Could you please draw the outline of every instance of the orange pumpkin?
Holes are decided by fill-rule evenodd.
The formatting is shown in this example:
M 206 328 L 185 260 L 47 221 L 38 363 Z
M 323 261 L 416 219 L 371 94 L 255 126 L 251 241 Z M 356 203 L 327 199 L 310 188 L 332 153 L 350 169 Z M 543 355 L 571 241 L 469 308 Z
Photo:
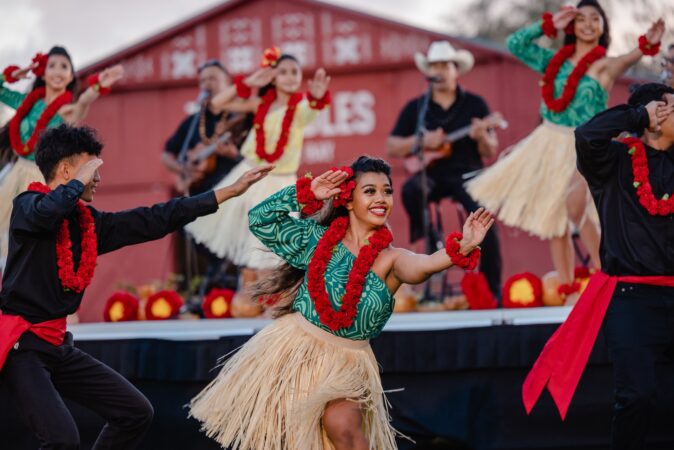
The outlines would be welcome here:
M 560 284 L 558 274 L 555 270 L 547 273 L 542 277 L 543 291 L 543 303 L 547 306 L 562 306 L 564 303 L 564 299 L 560 295 L 558 291 Z

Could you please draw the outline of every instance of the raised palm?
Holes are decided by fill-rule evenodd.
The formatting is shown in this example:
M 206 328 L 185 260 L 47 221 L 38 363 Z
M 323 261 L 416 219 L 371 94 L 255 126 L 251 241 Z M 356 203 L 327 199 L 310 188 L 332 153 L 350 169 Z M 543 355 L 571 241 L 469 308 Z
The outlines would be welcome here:
M 483 208 L 479 208 L 479 209 L 471 213 L 463 225 L 463 234 L 462 247 L 473 248 L 479 246 L 484 239 L 488 231 L 494 223 L 494 218 L 492 214 Z
M 645 35 L 645 36 L 649 43 L 655 45 L 661 41 L 665 31 L 665 24 L 663 19 L 659 19 L 653 23 Z
M 316 199 L 320 201 L 326 200 L 340 193 L 340 184 L 348 178 L 349 174 L 346 172 L 339 170 L 334 171 L 328 171 L 313 179 L 311 185 L 311 189 Z
M 330 77 L 326 73 L 326 72 L 322 67 L 315 72 L 313 79 L 308 81 L 308 86 L 310 94 L 316 99 L 320 99 L 324 96 L 328 89 L 330 81 Z
M 99 76 L 99 81 L 102 86 L 108 88 L 121 79 L 124 75 L 124 70 L 123 65 L 117 64 L 102 71 Z

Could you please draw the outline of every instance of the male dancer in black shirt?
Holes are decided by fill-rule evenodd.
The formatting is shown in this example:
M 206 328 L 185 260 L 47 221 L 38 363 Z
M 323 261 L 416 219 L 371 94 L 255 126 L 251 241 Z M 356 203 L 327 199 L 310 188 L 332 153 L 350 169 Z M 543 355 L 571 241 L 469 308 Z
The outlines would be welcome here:
M 150 424 L 154 410 L 147 399 L 122 376 L 74 346 L 71 334 L 66 332 L 65 317 L 78 309 L 85 289 L 92 277 L 97 256 L 126 246 L 160 238 L 200 216 L 215 212 L 219 204 L 246 191 L 248 187 L 265 176 L 273 167 L 263 167 L 251 170 L 230 186 L 191 197 L 174 199 L 162 204 L 115 213 L 100 212 L 82 202 L 91 202 L 101 180 L 98 170 L 103 161 L 99 157 L 102 147 L 91 129 L 62 126 L 44 131 L 37 145 L 36 162 L 48 184 L 33 183 L 27 192 L 15 197 L 10 226 L 9 254 L 0 294 L 0 370 L 19 412 L 45 449 L 79 449 L 79 436 L 76 425 L 60 396 L 69 398 L 95 411 L 107 421 L 93 448 L 128 450 L 138 446 Z
M 611 440 L 613 449 L 642 449 L 654 409 L 656 394 L 656 363 L 674 342 L 674 206 L 674 89 L 668 85 L 652 83 L 639 86 L 630 96 L 628 103 L 602 112 L 575 130 L 578 169 L 587 180 L 600 217 L 602 236 L 600 250 L 602 272 L 595 274 L 567 319 L 549 341 L 524 384 L 523 397 L 526 409 L 531 410 L 542 390 L 547 386 L 564 417 L 602 323 L 614 369 L 615 385 L 615 403 Z M 615 140 L 623 131 L 638 136 Z

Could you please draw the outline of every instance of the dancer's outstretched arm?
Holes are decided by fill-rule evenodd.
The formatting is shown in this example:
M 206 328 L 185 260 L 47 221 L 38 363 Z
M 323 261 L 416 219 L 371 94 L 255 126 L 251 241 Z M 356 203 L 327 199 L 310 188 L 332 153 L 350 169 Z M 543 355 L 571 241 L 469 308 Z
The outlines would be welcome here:
M 452 261 L 443 248 L 430 255 L 417 254 L 403 249 L 394 249 L 398 254 L 393 263 L 391 274 L 401 283 L 414 284 L 422 283 L 435 273 L 448 269 L 452 266 Z M 475 249 L 483 240 L 488 231 L 494 223 L 494 219 L 491 213 L 482 207 L 470 214 L 463 226 L 463 238 L 460 243 L 460 251 L 463 255 L 467 255 Z
M 242 100 L 237 98 L 237 86 L 233 84 L 211 98 L 210 105 L 214 110 L 219 111 L 226 110 L 231 112 L 248 113 L 255 112 L 260 102 L 259 97 L 253 97 Z M 251 88 L 260 88 L 270 83 L 276 75 L 277 69 L 266 67 L 258 70 L 245 78 L 243 83 Z
M 63 118 L 65 122 L 71 125 L 75 125 L 86 117 L 90 107 L 100 96 L 99 91 L 90 86 L 80 95 L 76 102 L 70 105 L 63 106 L 59 111 L 59 115 Z M 101 87 L 106 88 L 110 88 L 125 75 L 123 66 L 119 64 L 105 69 L 99 75 L 99 82 Z

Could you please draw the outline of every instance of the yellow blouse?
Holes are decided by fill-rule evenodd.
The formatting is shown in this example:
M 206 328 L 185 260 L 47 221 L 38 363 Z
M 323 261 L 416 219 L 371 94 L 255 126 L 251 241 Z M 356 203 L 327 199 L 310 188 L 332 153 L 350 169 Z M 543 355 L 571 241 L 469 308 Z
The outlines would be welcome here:
M 271 172 L 277 174 L 295 174 L 301 162 L 301 158 L 305 127 L 315 119 L 321 111 L 310 108 L 308 100 L 305 98 L 297 104 L 288 139 L 283 155 L 273 163 L 277 167 Z M 265 144 L 265 150 L 269 155 L 275 151 L 277 142 L 280 136 L 282 123 L 287 107 L 282 107 L 267 114 L 264 122 Z M 256 153 L 256 130 L 252 129 L 245 140 L 241 148 L 241 154 L 252 163 L 256 165 L 266 164 L 266 161 L 259 159 Z

